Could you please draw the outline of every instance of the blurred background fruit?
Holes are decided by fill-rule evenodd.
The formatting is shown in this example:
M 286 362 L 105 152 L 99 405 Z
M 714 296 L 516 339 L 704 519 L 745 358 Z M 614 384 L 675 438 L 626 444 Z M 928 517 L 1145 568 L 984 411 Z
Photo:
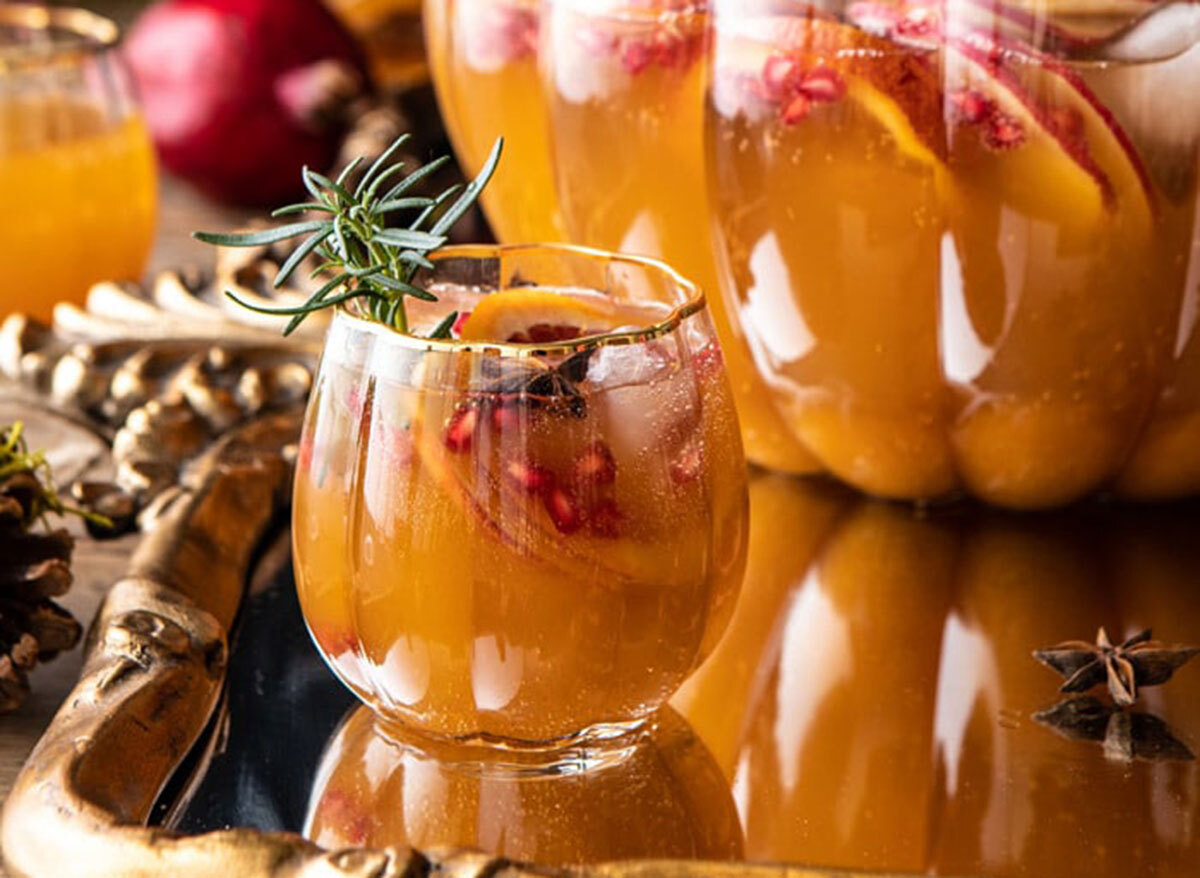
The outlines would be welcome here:
M 364 56 L 358 43 L 319 0 L 164 0 L 147 8 L 138 18 L 126 38 L 125 55 L 136 80 L 159 155 L 166 168 L 216 198 L 236 203 L 262 205 L 285 199 L 297 192 L 300 166 L 326 170 L 336 157 L 348 125 L 345 110 L 351 100 L 370 87 Z

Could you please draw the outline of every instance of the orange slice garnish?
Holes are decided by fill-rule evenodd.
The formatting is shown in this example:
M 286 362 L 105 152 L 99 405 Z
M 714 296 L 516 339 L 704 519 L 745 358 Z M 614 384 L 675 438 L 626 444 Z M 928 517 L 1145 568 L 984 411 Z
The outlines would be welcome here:
M 606 332 L 619 325 L 620 314 L 610 301 L 600 297 L 588 298 L 538 289 L 508 289 L 483 297 L 459 330 L 462 340 L 526 343 L 552 343 Z

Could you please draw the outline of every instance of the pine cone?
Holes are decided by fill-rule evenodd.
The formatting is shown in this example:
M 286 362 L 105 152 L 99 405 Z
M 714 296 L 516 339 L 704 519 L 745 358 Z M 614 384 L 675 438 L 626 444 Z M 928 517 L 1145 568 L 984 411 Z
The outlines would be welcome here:
M 51 599 L 66 593 L 73 581 L 69 566 L 74 541 L 65 530 L 32 532 L 37 501 L 42 497 L 43 486 L 31 472 L 20 471 L 0 479 L 0 713 L 13 711 L 23 703 L 29 692 L 28 673 L 38 661 L 46 661 L 78 644 L 82 629 L 78 621 Z

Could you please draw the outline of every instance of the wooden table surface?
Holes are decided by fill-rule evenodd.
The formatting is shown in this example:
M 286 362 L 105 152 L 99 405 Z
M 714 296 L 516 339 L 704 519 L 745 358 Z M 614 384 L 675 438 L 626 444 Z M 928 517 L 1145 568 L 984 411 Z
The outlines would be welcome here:
M 6 798 L 18 771 L 78 677 L 82 659 L 82 648 L 77 648 L 48 664 L 37 667 L 31 675 L 32 694 L 22 708 L 12 714 L 0 717 L 0 798 Z M 191 230 L 229 228 L 243 223 L 251 214 L 218 206 L 204 199 L 177 181 L 165 179 L 161 188 L 159 235 L 151 261 L 151 272 L 162 267 L 189 264 L 207 265 L 212 259 L 212 249 L 189 238 Z M 71 591 L 59 602 L 73 613 L 85 626 L 89 624 L 106 590 L 123 571 L 138 536 L 131 535 L 109 542 L 97 542 L 82 536 L 82 528 L 72 523 L 70 528 L 78 535 L 73 562 L 75 581 Z

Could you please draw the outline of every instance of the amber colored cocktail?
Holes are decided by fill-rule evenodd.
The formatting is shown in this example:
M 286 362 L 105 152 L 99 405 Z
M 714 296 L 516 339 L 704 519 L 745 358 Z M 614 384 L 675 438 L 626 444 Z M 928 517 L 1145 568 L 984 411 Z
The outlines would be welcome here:
M 103 280 L 138 280 L 144 269 L 155 229 L 156 173 L 152 146 L 115 54 L 116 25 L 82 10 L 51 10 L 20 4 L 0 7 L 0 189 L 3 211 L 0 215 L 0 251 L 6 257 L 0 289 L 0 317 L 17 310 L 48 320 L 55 301 L 81 302 L 91 284 Z
M 703 98 L 705 71 L 704 47 L 708 17 L 703 7 L 666 1 L 639 5 L 626 2 L 581 3 L 574 0 L 556 0 L 544 6 L 541 50 L 549 102 L 556 182 L 565 222 L 573 240 L 587 245 L 645 254 L 667 261 L 706 289 L 726 355 L 749 459 L 772 468 L 801 473 L 818 466 L 792 435 L 769 399 L 769 392 L 758 376 L 736 322 L 731 323 L 720 295 L 709 230 L 709 210 L 704 185 Z
M 1200 491 L 1196 425 L 1180 411 L 1190 358 L 1183 353 L 1193 321 L 1184 297 L 1196 226 L 1198 125 L 1172 121 L 1200 114 L 1197 37 L 1152 15 L 1155 3 L 1138 4 L 1117 27 L 1097 9 L 1031 12 L 1019 4 L 851 3 L 838 15 L 808 7 L 779 15 L 771 4 L 717 0 L 710 95 L 710 190 L 737 314 L 778 408 L 800 441 L 836 476 L 877 495 L 932 499 L 962 490 L 1016 508 L 1055 505 L 1108 486 L 1139 497 Z
M 540 15 L 536 0 L 424 0 L 426 45 L 438 98 L 459 162 L 472 172 L 482 165 L 498 135 L 505 138 L 505 159 L 481 198 L 487 217 L 500 242 L 558 241 L 565 238 L 558 217 L 551 170 L 545 107 L 537 69 L 537 49 Z
M 302 610 L 318 645 L 345 682 L 386 718 L 437 736 L 517 745 L 607 734 L 637 725 L 669 696 L 712 646 L 727 620 L 744 565 L 746 494 L 737 425 L 720 354 L 699 292 L 659 264 L 564 248 L 457 248 L 441 251 L 433 287 L 442 297 L 438 305 L 412 309 L 414 325 L 433 324 L 449 308 L 469 313 L 456 340 L 437 342 L 405 336 L 342 312 L 334 320 L 303 436 L 296 477 L 294 540 Z

